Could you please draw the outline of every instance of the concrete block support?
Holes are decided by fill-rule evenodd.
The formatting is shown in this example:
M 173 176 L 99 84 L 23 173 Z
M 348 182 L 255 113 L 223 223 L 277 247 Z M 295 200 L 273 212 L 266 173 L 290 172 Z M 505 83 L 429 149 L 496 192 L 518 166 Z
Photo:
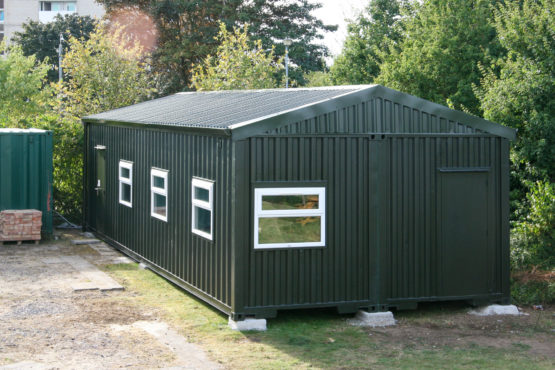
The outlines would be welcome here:
M 480 316 L 504 315 L 512 315 L 516 316 L 520 315 L 520 311 L 518 309 L 515 305 L 498 305 L 494 304 L 480 308 L 481 309 L 469 311 L 470 314 Z
M 244 320 L 236 321 L 232 320 L 230 316 L 228 323 L 228 325 L 232 330 L 243 331 L 267 331 L 267 325 L 266 319 L 256 319 L 248 318 Z
M 383 312 L 368 312 L 361 310 L 359 310 L 353 319 L 349 320 L 349 323 L 356 326 L 379 327 L 391 326 L 397 324 L 391 311 Z

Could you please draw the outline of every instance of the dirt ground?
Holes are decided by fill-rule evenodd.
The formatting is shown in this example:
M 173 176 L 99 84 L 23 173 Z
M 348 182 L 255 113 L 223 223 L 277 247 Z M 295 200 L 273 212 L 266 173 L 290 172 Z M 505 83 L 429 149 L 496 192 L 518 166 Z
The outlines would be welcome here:
M 96 267 L 101 265 L 127 263 L 131 261 L 105 244 L 74 245 L 69 240 L 87 237 L 76 231 L 65 235 L 63 239 L 44 242 L 39 245 L 0 245 L 0 369 L 19 368 L 38 369 L 159 368 L 218 368 L 224 366 L 226 356 L 236 368 L 238 363 L 232 361 L 226 348 L 229 343 L 218 342 L 224 327 L 216 330 L 215 345 L 221 347 L 221 352 L 205 343 L 202 347 L 190 342 L 174 328 L 163 321 L 165 307 L 136 304 L 138 291 L 125 290 L 113 279 Z M 368 339 L 367 347 L 377 343 L 377 355 L 387 349 L 388 354 L 406 350 L 425 351 L 443 348 L 459 349 L 478 348 L 493 348 L 539 358 L 555 364 L 555 352 L 553 320 L 555 309 L 551 306 L 539 311 L 523 306 L 523 315 L 515 317 L 509 316 L 479 317 L 468 314 L 468 308 L 461 303 L 421 304 L 417 310 L 396 312 L 397 326 L 384 328 L 362 328 Z M 277 319 L 269 320 L 269 332 L 247 334 L 232 344 L 232 352 L 258 353 L 253 348 L 267 342 L 275 351 L 303 356 L 293 351 L 282 330 L 271 330 L 276 327 L 285 327 L 308 322 L 315 315 L 296 311 L 280 313 Z M 331 326 L 341 322 L 347 328 L 346 318 L 338 318 L 334 313 L 329 320 Z M 328 367 L 316 359 L 302 359 L 312 367 Z M 205 355 L 209 352 L 216 363 Z M 293 329 L 288 335 L 295 336 Z M 330 358 L 337 354 L 329 352 Z
M 73 245 L 65 238 L 38 245 L 0 245 L 0 367 L 41 369 L 62 368 L 86 369 L 111 368 L 219 368 L 217 364 L 210 362 L 199 347 L 189 343 L 159 319 L 158 313 L 126 303 L 131 295 L 94 265 L 114 263 L 132 262 L 104 244 L 88 245 Z M 85 238 L 75 232 L 69 238 Z M 105 285 L 110 280 L 114 285 Z M 95 284 L 101 287 L 95 290 Z

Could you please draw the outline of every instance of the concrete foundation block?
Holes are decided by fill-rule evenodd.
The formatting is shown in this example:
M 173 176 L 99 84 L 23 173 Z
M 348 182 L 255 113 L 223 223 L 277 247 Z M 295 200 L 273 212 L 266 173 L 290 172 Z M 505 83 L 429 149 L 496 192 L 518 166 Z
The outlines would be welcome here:
M 396 324 L 396 320 L 394 318 L 393 313 L 389 311 L 385 312 L 370 312 L 359 310 L 353 319 L 349 320 L 349 323 L 356 326 L 379 327 L 392 326 Z
M 248 318 L 244 320 L 236 321 L 232 320 L 230 316 L 228 323 L 228 325 L 232 330 L 243 331 L 267 331 L 267 324 L 266 319 L 256 319 Z
M 514 305 L 499 305 L 495 304 L 479 308 L 481 309 L 473 310 L 469 311 L 469 314 L 480 316 L 505 315 L 510 315 L 517 316 L 521 314 L 517 307 Z
M 96 239 L 74 239 L 76 240 L 71 240 L 71 243 L 75 245 L 82 245 L 91 244 L 95 244 L 100 242 L 100 240 Z

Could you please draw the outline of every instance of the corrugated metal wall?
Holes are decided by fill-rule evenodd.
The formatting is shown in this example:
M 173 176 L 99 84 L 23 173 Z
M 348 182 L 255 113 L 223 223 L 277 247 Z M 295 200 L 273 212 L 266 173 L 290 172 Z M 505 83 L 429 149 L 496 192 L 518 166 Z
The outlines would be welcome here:
M 326 246 L 322 248 L 297 248 L 255 251 L 252 247 L 252 226 L 244 230 L 251 236 L 244 247 L 248 252 L 248 270 L 243 280 L 249 283 L 245 300 L 246 312 L 256 312 L 257 307 L 273 308 L 352 304 L 366 307 L 381 304 L 399 306 L 406 301 L 421 301 L 458 296 L 445 289 L 445 280 L 448 276 L 443 267 L 447 252 L 439 240 L 441 189 L 441 169 L 482 171 L 487 175 L 490 204 L 485 204 L 479 211 L 488 214 L 488 270 L 481 272 L 487 280 L 488 294 L 500 294 L 504 290 L 502 265 L 503 243 L 502 178 L 508 176 L 506 169 L 502 170 L 502 138 L 486 135 L 458 135 L 430 134 L 423 136 L 384 134 L 355 135 L 313 137 L 298 135 L 275 137 L 256 137 L 249 140 L 250 162 L 250 186 L 245 214 L 253 222 L 253 188 L 274 183 L 278 187 L 322 181 L 326 184 L 327 198 Z
M 277 135 L 284 134 L 355 133 L 471 133 L 480 132 L 462 123 L 453 121 L 443 117 L 379 97 L 375 97 L 366 102 L 342 108 L 332 112 L 320 115 L 310 119 L 283 126 L 268 133 Z
M 52 234 L 53 223 L 52 218 L 52 176 L 53 172 L 52 157 L 52 132 L 47 131 L 12 130 L 8 129 L 0 133 L 0 210 L 11 209 L 37 209 L 42 211 L 42 231 Z
M 88 169 L 85 187 L 87 199 L 86 219 L 89 227 L 141 256 L 169 275 L 177 277 L 179 283 L 184 282 L 184 287 L 203 292 L 212 303 L 224 309 L 230 306 L 231 298 L 231 219 L 231 142 L 227 137 L 188 135 L 182 132 L 141 129 L 88 124 L 88 140 L 86 165 Z M 191 180 L 193 176 L 214 180 L 214 242 L 191 233 Z M 150 216 L 150 167 L 155 167 L 168 170 L 168 223 Z M 118 203 L 118 164 L 120 159 L 133 162 L 133 208 Z M 95 145 L 105 145 L 106 176 L 105 207 L 98 200 L 95 190 Z
M 269 137 L 251 139 L 250 181 L 253 188 L 261 182 L 271 182 L 288 181 L 283 184 L 275 184 L 276 187 L 293 185 L 298 182 L 324 181 L 326 188 L 326 231 L 326 248 L 296 248 L 277 250 L 255 250 L 249 247 L 248 294 L 247 307 L 262 306 L 297 305 L 347 301 L 366 301 L 375 287 L 370 278 L 375 272 L 376 250 L 374 237 L 366 232 L 369 223 L 375 222 L 375 213 L 372 209 L 373 201 L 371 194 L 376 193 L 378 184 L 370 177 L 378 175 L 378 158 L 384 143 L 376 141 L 370 142 L 365 137 L 329 137 L 323 138 L 305 137 Z M 249 210 L 252 220 L 252 206 Z M 251 227 L 248 235 L 252 235 Z

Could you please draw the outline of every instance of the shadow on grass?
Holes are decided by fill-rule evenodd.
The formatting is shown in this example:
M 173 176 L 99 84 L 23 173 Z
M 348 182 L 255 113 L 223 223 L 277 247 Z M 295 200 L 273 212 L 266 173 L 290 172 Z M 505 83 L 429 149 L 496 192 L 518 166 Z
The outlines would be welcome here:
M 466 345 L 453 348 L 446 342 L 436 346 L 421 340 L 419 331 L 425 327 L 428 320 L 448 321 L 455 317 L 465 317 L 470 306 L 462 302 L 422 303 L 416 311 L 396 311 L 395 315 L 400 323 L 397 327 L 375 329 L 350 326 L 347 321 L 353 315 L 340 315 L 333 309 L 287 310 L 278 312 L 277 318 L 268 320 L 268 332 L 234 332 L 227 328 L 227 316 L 173 284 L 148 270 L 140 270 L 136 264 L 106 265 L 106 270 L 110 272 L 127 287 L 139 293 L 136 297 L 137 304 L 157 307 L 166 313 L 164 319 L 169 321 L 190 340 L 198 343 L 209 353 L 210 357 L 231 368 L 299 368 L 314 367 L 318 368 L 419 367 L 457 367 L 461 368 L 476 367 L 498 367 L 509 368 L 526 367 L 546 364 L 545 360 L 533 358 L 527 353 L 527 345 L 516 345 L 509 349 L 483 347 Z M 407 333 L 414 337 L 406 341 L 403 336 Z M 444 330 L 440 326 L 435 330 Z

